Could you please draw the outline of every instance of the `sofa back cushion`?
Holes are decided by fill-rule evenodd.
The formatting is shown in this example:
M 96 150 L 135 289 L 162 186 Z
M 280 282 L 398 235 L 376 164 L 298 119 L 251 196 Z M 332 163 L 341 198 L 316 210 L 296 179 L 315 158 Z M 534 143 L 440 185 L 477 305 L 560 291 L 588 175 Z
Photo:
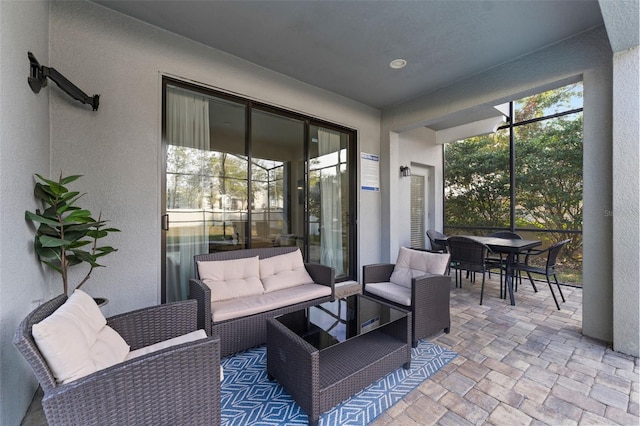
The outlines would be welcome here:
M 242 297 L 264 294 L 264 288 L 260 280 L 259 263 L 258 256 L 253 257 L 219 261 L 197 261 L 198 271 L 200 278 L 211 290 L 211 301 L 214 302 Z
M 119 334 L 106 325 L 106 320 L 93 298 L 80 290 L 75 290 L 66 302 L 46 318 L 32 327 L 32 334 L 37 345 L 57 381 L 61 383 L 67 383 L 102 369 L 123 361 L 129 351 L 129 347 Z
M 406 287 L 411 288 L 411 284 L 412 278 L 421 276 L 427 273 L 445 275 L 449 260 L 449 253 L 434 253 L 401 247 L 399 253 L 393 272 L 390 278 L 390 282 Z
M 292 252 L 267 258 L 260 259 L 259 263 L 260 277 L 266 293 L 305 284 L 312 284 L 313 280 L 306 270 L 300 249 Z

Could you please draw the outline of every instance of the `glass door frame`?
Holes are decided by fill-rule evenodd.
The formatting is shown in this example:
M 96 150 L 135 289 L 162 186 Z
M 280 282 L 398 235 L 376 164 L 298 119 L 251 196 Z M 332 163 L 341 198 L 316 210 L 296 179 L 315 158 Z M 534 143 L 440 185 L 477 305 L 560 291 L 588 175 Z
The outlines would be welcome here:
M 161 155 L 162 167 L 160 187 L 161 195 L 160 215 L 161 219 L 161 303 L 165 303 L 167 296 L 166 282 L 167 266 L 167 231 L 170 225 L 167 210 L 166 192 L 167 188 L 166 170 L 167 162 L 167 138 L 166 134 L 167 116 L 166 90 L 168 85 L 174 86 L 211 96 L 232 101 L 245 106 L 245 151 L 248 158 L 248 168 L 252 168 L 252 111 L 257 110 L 275 114 L 304 122 L 304 137 L 303 160 L 305 165 L 303 191 L 304 214 L 303 257 L 306 262 L 309 256 L 309 165 L 310 129 L 312 125 L 333 130 L 348 135 L 348 181 L 349 192 L 347 221 L 348 231 L 348 269 L 345 276 L 335 281 L 352 280 L 357 280 L 357 243 L 358 227 L 357 178 L 358 165 L 357 144 L 357 131 L 340 125 L 284 109 L 181 80 L 166 76 L 162 76 L 161 93 Z M 248 169 L 248 193 L 251 194 L 252 182 L 251 169 Z M 249 207 L 246 227 L 250 228 L 252 211 Z M 250 235 L 250 229 L 245 229 L 245 235 Z M 247 248 L 250 248 L 251 241 L 249 237 Z

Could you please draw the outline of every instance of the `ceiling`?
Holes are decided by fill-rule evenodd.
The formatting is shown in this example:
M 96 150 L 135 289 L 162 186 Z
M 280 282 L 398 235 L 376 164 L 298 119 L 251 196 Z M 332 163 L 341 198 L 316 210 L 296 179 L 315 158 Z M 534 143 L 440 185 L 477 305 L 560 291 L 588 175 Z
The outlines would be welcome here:
M 110 1 L 95 0 L 96 3 L 304 82 L 381 110 L 431 92 L 594 27 L 604 24 L 597 0 L 584 0 L 368 1 L 208 1 Z M 389 63 L 399 57 L 409 62 L 405 68 L 397 70 L 390 68 Z

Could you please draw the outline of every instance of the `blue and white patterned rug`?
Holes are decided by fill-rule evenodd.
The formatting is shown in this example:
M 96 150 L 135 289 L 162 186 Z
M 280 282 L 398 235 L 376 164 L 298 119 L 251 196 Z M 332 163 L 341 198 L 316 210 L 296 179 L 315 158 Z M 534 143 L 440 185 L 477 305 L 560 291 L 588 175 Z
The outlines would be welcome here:
M 292 398 L 276 381 L 272 382 L 268 380 L 266 372 L 266 350 L 264 346 L 222 359 L 221 363 L 224 370 L 224 379 L 221 388 L 222 426 L 262 425 L 308 425 L 308 417 Z M 411 369 L 407 370 L 400 368 L 361 391 L 321 416 L 319 425 L 364 425 L 368 424 L 437 371 L 456 357 L 456 353 L 427 341 L 420 341 L 417 348 L 412 349 Z

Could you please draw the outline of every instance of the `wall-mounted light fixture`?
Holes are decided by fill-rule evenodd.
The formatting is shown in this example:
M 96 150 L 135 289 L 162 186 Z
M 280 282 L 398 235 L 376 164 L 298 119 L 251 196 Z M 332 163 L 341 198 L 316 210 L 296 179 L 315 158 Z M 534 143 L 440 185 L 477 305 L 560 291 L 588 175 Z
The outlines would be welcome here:
M 402 177 L 407 177 L 411 176 L 411 171 L 409 167 L 407 166 L 400 166 L 400 172 Z

